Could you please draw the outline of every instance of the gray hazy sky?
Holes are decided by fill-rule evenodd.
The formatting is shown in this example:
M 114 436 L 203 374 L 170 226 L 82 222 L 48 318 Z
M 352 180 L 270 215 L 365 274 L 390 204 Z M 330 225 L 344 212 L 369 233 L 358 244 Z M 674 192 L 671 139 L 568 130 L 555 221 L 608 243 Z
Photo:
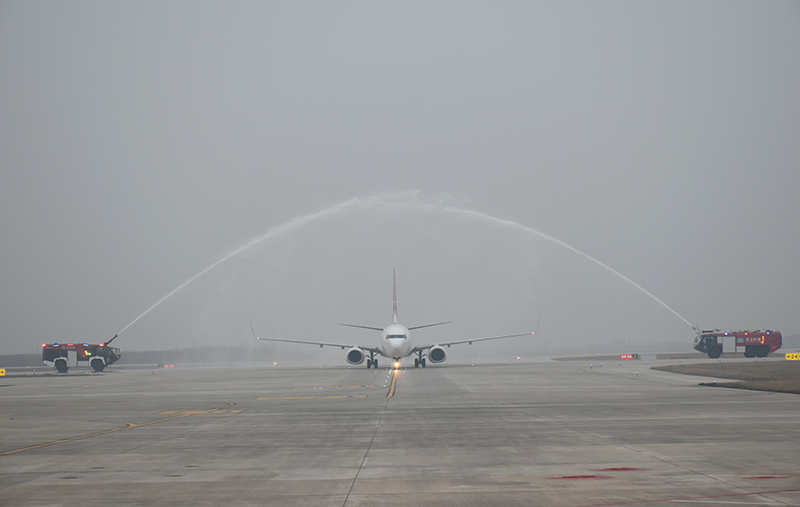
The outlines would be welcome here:
M 452 319 L 451 326 L 417 332 L 417 342 L 528 330 L 542 313 L 541 337 L 552 349 L 561 344 L 685 342 L 688 350 L 694 334 L 682 320 L 619 277 L 579 255 L 525 229 L 465 212 L 472 211 L 539 231 L 590 255 L 643 287 L 687 319 L 704 327 L 781 329 L 785 335 L 800 332 L 800 199 L 800 5 L 796 2 L 35 2 L 3 2 L 0 14 L 0 353 L 35 352 L 43 342 L 107 340 L 181 283 L 238 248 L 297 217 L 310 216 L 213 269 L 131 326 L 114 344 L 129 350 L 250 342 L 248 317 L 263 335 L 368 343 L 376 337 L 338 326 L 339 321 L 381 326 L 391 318 L 391 269 L 397 267 L 401 320 L 409 325 Z

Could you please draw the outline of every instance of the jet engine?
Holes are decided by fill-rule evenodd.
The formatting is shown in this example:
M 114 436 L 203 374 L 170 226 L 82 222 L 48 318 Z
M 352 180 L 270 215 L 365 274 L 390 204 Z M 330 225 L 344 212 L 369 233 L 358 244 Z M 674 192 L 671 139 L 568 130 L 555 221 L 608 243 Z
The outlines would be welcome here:
M 349 364 L 354 365 L 359 365 L 363 363 L 365 358 L 364 352 L 358 347 L 352 347 L 347 351 L 346 356 L 346 360 Z
M 431 347 L 428 353 L 428 358 L 431 363 L 443 363 L 446 359 L 446 353 L 444 348 L 439 346 Z

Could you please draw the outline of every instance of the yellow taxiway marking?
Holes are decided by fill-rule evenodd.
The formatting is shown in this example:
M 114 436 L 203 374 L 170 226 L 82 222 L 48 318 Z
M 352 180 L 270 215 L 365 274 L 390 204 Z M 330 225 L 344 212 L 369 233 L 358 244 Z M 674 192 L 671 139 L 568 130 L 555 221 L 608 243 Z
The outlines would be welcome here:
M 194 412 L 189 412 L 185 413 L 177 413 L 171 417 L 164 418 L 139 424 L 133 423 L 124 423 L 125 426 L 108 430 L 63 439 L 12 450 L 0 453 L 0 456 L 4 456 L 45 447 L 65 443 L 71 442 L 107 434 L 115 432 L 149 425 L 168 421 L 188 416 L 194 414 Z M 216 413 L 228 413 L 220 410 L 235 405 L 235 403 L 230 403 L 219 407 L 198 413 L 214 413 L 214 411 L 219 411 Z M 233 412 L 240 412 L 238 411 L 230 411 Z
M 386 397 L 389 398 L 393 397 L 394 393 L 395 393 L 397 377 L 399 372 L 399 370 L 395 369 L 389 391 Z
M 324 389 L 345 388 L 373 388 L 377 385 L 342 385 L 340 386 L 297 386 L 289 388 L 291 389 Z
M 258 400 L 285 400 L 308 399 L 320 399 L 343 398 L 365 398 L 369 395 L 336 395 L 334 396 L 305 396 L 283 397 L 265 397 L 255 398 Z

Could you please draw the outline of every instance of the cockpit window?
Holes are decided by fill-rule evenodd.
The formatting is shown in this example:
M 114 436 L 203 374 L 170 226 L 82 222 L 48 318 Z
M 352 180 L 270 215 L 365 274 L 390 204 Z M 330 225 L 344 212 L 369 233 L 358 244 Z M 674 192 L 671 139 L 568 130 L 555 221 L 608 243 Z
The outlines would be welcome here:
M 394 335 L 387 335 L 387 339 L 406 339 L 407 337 L 406 335 L 402 334 L 396 334 Z

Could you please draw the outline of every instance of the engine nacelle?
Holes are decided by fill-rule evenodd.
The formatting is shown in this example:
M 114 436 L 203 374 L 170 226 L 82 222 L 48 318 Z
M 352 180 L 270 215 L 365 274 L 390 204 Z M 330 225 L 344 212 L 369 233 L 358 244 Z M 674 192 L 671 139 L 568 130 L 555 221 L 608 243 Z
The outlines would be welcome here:
M 439 346 L 434 346 L 429 350 L 428 354 L 428 358 L 431 363 L 443 363 L 446 359 L 446 352 L 444 348 Z
M 346 354 L 346 360 L 349 364 L 354 365 L 359 365 L 363 363 L 365 358 L 364 352 L 358 347 L 353 347 L 348 350 Z

